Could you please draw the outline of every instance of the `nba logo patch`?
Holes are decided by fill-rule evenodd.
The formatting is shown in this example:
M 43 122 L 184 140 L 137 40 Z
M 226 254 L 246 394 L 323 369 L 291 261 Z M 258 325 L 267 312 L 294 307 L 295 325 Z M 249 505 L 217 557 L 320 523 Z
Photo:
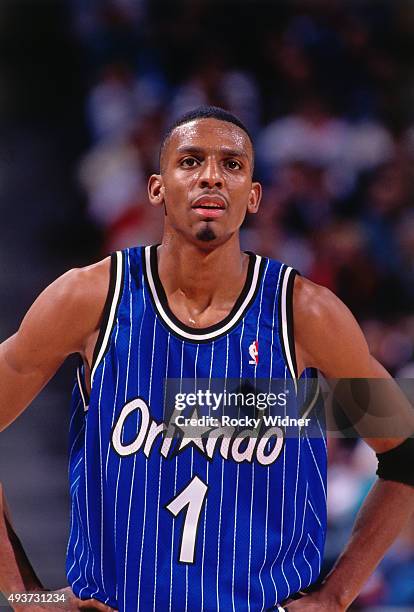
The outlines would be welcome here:
M 259 341 L 255 340 L 250 344 L 249 349 L 249 353 L 250 357 L 249 364 L 254 365 L 258 365 L 258 342 Z

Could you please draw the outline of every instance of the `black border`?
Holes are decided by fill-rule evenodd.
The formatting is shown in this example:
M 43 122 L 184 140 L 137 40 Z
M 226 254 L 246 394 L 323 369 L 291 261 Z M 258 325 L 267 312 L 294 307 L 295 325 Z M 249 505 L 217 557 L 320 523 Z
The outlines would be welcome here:
M 298 378 L 298 373 L 295 348 L 294 333 L 293 300 L 294 281 L 297 275 L 299 275 L 298 271 L 292 268 L 289 277 L 286 289 L 286 314 L 287 328 L 288 342 L 295 378 Z M 283 291 L 280 289 L 278 304 L 278 325 L 279 339 L 286 365 L 287 365 L 290 370 L 285 348 L 285 344 L 283 336 L 282 321 L 282 307 Z M 285 266 L 279 286 L 283 289 L 283 282 L 288 270 L 288 266 Z
M 105 303 L 98 338 L 94 349 L 91 367 L 91 376 L 95 367 L 98 356 L 102 346 L 105 334 L 109 321 L 111 307 L 113 302 L 116 284 L 117 270 L 118 263 L 117 260 L 117 252 L 111 253 L 110 276 L 110 280 L 108 292 Z M 124 257 L 121 251 L 122 258 L 121 267 L 121 278 L 120 289 L 115 311 L 115 315 L 113 325 L 114 325 L 116 318 L 116 314 L 122 297 L 124 285 L 124 277 L 125 273 L 124 266 Z M 103 358 L 109 345 L 109 341 L 102 357 Z
M 256 255 L 250 251 L 246 251 L 249 257 L 249 261 L 247 275 L 244 286 L 229 314 L 223 319 L 214 325 L 204 328 L 194 328 L 186 325 L 179 320 L 170 309 L 165 291 L 158 274 L 158 270 L 157 249 L 159 245 L 155 244 L 150 246 L 150 266 L 157 296 L 169 318 L 182 332 L 198 336 L 201 336 L 219 331 L 223 327 L 232 319 L 239 310 L 248 293 L 251 288 L 256 260 Z M 143 246 L 141 253 L 144 276 L 154 308 L 161 321 L 165 324 L 170 332 L 181 339 L 191 343 L 206 343 L 214 341 L 225 335 L 229 334 L 239 323 L 256 298 L 262 280 L 267 258 L 262 257 L 260 264 L 258 277 L 255 289 L 251 298 L 235 322 L 228 330 L 216 335 L 215 337 L 206 339 L 201 337 L 189 339 L 180 335 L 172 329 L 164 319 L 158 309 L 149 283 L 146 267 L 145 250 Z
M 78 354 L 79 358 L 78 365 L 76 371 L 76 381 L 78 385 L 79 389 L 81 395 L 82 403 L 84 403 L 84 410 L 87 411 L 89 407 L 90 399 L 90 395 L 86 387 L 85 376 L 85 364 L 81 355 L 82 354 Z

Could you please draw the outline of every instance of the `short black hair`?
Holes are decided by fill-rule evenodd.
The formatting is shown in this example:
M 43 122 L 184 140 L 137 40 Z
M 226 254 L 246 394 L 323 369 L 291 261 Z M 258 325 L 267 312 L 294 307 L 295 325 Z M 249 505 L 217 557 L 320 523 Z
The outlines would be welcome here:
M 251 135 L 245 125 L 237 116 L 222 108 L 208 105 L 203 105 L 185 113 L 180 116 L 168 127 L 163 136 L 160 147 L 159 156 L 159 164 L 161 169 L 161 160 L 163 152 L 167 144 L 169 139 L 176 128 L 197 119 L 209 119 L 211 118 L 230 123 L 235 125 L 245 132 L 249 139 L 253 147 L 253 140 Z

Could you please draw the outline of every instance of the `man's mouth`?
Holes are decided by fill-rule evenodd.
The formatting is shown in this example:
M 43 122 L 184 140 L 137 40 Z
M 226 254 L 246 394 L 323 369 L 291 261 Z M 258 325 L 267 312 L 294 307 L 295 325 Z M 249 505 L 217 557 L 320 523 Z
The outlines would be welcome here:
M 201 205 L 194 206 L 193 208 L 211 209 L 213 208 L 220 209 L 224 209 L 224 206 L 219 204 L 217 204 L 210 202 L 212 203 L 208 203 Z
M 191 208 L 212 209 L 225 209 L 226 205 L 225 200 L 221 196 L 213 195 L 203 195 L 195 200 Z
M 192 205 L 192 209 L 198 214 L 203 217 L 208 218 L 214 218 L 222 215 L 226 208 L 226 204 L 225 200 L 221 196 L 213 195 L 205 195 L 196 199 Z

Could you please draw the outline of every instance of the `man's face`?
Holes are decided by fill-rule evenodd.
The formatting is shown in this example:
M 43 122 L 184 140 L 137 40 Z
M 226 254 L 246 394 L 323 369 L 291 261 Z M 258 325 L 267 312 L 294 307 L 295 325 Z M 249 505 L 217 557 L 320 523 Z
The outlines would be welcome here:
M 166 228 L 185 236 L 190 240 L 200 245 L 210 243 L 215 246 L 224 242 L 240 228 L 247 212 L 257 212 L 262 190 L 258 183 L 252 183 L 253 152 L 251 143 L 244 131 L 233 124 L 215 119 L 196 119 L 175 129 L 165 146 L 161 161 L 161 175 L 154 175 L 150 178 L 149 187 L 150 200 L 154 204 L 164 204 L 166 213 Z

